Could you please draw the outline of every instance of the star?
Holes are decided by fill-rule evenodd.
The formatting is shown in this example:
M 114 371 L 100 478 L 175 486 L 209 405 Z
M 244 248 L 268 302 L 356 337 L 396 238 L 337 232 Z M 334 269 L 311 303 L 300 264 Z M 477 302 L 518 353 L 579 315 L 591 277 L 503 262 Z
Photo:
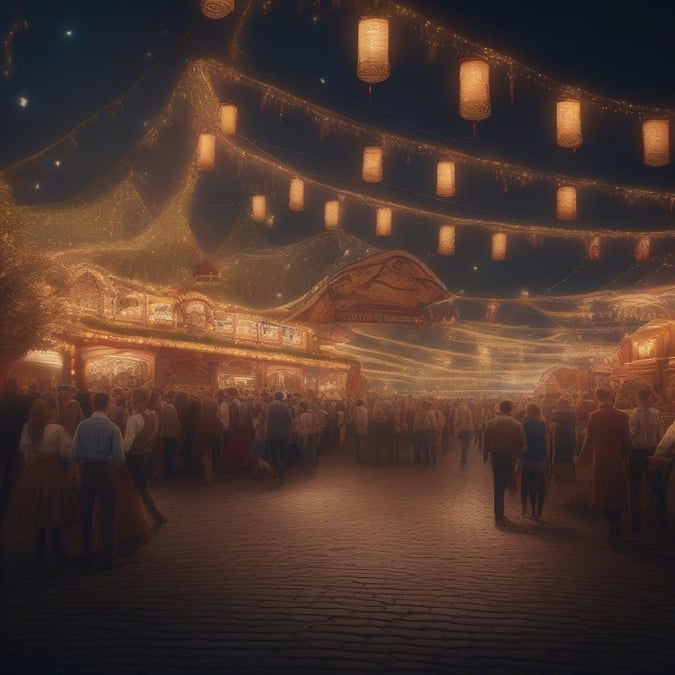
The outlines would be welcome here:
M 41 189 L 39 188 L 41 187 L 39 182 L 36 182 L 34 185 L 34 189 L 37 190 Z
M 61 166 L 61 161 L 60 159 L 56 159 L 55 161 L 54 159 L 54 166 L 58 168 L 59 167 Z
M 473 271 L 478 271 L 479 267 L 477 266 L 473 266 Z
M 64 33 L 65 37 L 67 37 L 69 38 L 73 36 L 73 30 L 71 29 L 66 29 Z
M 22 108 L 26 108 L 29 102 L 28 98 L 24 96 L 20 96 L 18 100 L 18 105 Z

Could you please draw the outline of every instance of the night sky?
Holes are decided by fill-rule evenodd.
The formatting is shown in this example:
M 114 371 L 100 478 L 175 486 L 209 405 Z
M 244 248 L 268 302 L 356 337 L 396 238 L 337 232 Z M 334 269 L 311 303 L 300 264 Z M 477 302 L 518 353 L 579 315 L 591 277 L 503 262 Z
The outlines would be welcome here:
M 187 60 L 202 57 L 227 59 L 231 28 L 244 1 L 239 0 L 234 15 L 216 22 L 202 17 L 198 1 L 156 0 L 106 2 L 5 0 L 2 6 L 2 35 L 26 18 L 29 27 L 17 31 L 11 46 L 11 72 L 0 84 L 0 121 L 7 132 L 0 147 L 0 166 L 8 166 L 54 142 L 124 93 L 121 104 L 100 114 L 77 135 L 7 177 L 21 203 L 48 203 L 71 198 L 84 190 L 115 179 L 111 171 L 159 111 Z M 356 22 L 366 3 L 355 9 L 345 0 L 341 11 L 332 11 L 330 2 L 276 0 L 267 15 L 255 14 L 245 32 L 238 66 L 246 72 L 359 121 L 466 152 L 545 171 L 667 191 L 675 186 L 673 166 L 653 170 L 642 165 L 638 117 L 591 109 L 583 119 L 584 145 L 573 154 L 554 145 L 555 94 L 516 78 L 514 104 L 509 103 L 505 74 L 492 73 L 492 115 L 472 138 L 471 125 L 457 115 L 457 67 L 464 54 L 446 48 L 430 62 L 428 46 L 399 21 L 391 27 L 391 79 L 375 87 L 369 104 L 367 88 L 355 75 Z M 555 79 L 613 99 L 675 109 L 673 10 L 662 10 L 659 3 L 641 3 L 638 9 L 606 13 L 586 3 L 565 14 L 561 6 L 533 8 L 527 3 L 475 3 L 422 0 L 408 4 L 469 39 L 500 52 Z M 555 225 L 555 188 L 538 185 L 504 188 L 498 179 L 476 170 L 458 177 L 458 197 L 446 204 L 433 196 L 433 159 L 394 155 L 385 160 L 385 184 L 369 188 L 359 181 L 362 142 L 332 134 L 322 142 L 316 127 L 294 112 L 283 119 L 234 87 L 222 94 L 246 110 L 241 132 L 271 156 L 325 182 L 417 206 L 459 215 L 526 224 Z M 458 232 L 457 255 L 449 259 L 435 255 L 435 226 L 404 218 L 394 221 L 394 236 L 386 241 L 374 237 L 372 208 L 353 206 L 345 209 L 344 229 L 376 246 L 408 249 L 427 263 L 453 292 L 490 296 L 514 295 L 524 288 L 535 294 L 584 292 L 603 288 L 630 287 L 652 277 L 674 251 L 670 240 L 656 242 L 652 261 L 636 268 L 632 258 L 634 242 L 608 242 L 599 262 L 586 261 L 583 241 L 552 239 L 533 251 L 525 237 L 509 240 L 509 259 L 503 263 L 490 262 L 488 232 Z M 265 236 L 276 247 L 323 231 L 319 209 L 326 197 L 317 195 L 314 211 L 310 202 L 302 219 L 290 217 L 283 208 L 284 192 L 275 180 L 221 166 L 221 181 L 198 188 L 192 229 L 206 251 L 221 244 L 254 190 L 262 189 L 278 199 L 276 227 Z M 578 227 L 629 230 L 662 230 L 671 228 L 675 215 L 659 204 L 630 204 L 589 191 L 580 194 Z M 161 185 L 170 183 L 155 164 L 153 195 L 161 200 Z M 154 67 L 139 87 L 128 89 Z

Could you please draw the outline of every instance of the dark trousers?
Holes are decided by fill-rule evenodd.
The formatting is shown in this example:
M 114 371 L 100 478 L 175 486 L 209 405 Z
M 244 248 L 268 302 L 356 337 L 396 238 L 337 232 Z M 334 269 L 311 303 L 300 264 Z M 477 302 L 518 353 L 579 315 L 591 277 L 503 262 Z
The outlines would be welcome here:
M 46 544 L 47 528 L 36 528 L 36 555 L 38 559 L 42 559 L 44 557 Z M 50 528 L 49 531 L 51 543 L 54 551 L 57 555 L 60 554 L 60 528 Z
M 504 516 L 504 496 L 506 487 L 512 482 L 515 464 L 515 460 L 512 456 L 506 455 L 498 455 L 492 454 L 492 463 L 494 486 L 494 515 L 496 520 L 501 520 Z
M 469 431 L 459 431 L 458 436 L 459 436 L 460 446 L 461 451 L 460 460 L 463 464 L 466 461 L 468 450 L 473 432 Z
M 629 462 L 630 474 L 630 500 L 631 506 L 632 524 L 635 529 L 641 529 L 642 520 L 641 507 L 641 491 L 643 475 L 647 473 L 647 469 L 649 457 L 654 454 L 655 447 L 650 449 L 634 449 L 631 454 Z
M 277 473 L 279 482 L 282 483 L 284 480 L 284 465 L 283 458 L 286 446 L 285 441 L 277 439 L 267 439 L 267 453 L 270 461 Z
M 657 505 L 657 515 L 660 529 L 666 530 L 667 525 L 667 501 L 668 485 L 672 469 L 675 464 L 675 460 L 671 460 L 664 467 L 650 470 L 650 477 L 656 493 Z
M 163 451 L 164 467 L 164 472 L 167 479 L 172 478 L 175 474 L 175 461 L 178 444 L 178 439 L 175 437 L 162 437 L 161 442 Z
M 521 477 L 521 500 L 523 513 L 527 513 L 528 499 L 530 504 L 532 515 L 541 516 L 545 494 L 545 471 L 537 471 L 523 470 Z
M 165 519 L 164 518 L 151 495 L 147 485 L 145 457 L 142 453 L 133 454 L 127 455 L 127 466 L 141 498 L 147 510 L 153 517 L 156 525 Z
M 81 483 L 79 497 L 80 506 L 83 548 L 83 556 L 87 561 L 92 558 L 93 518 L 94 503 L 98 502 L 103 520 L 103 554 L 105 562 L 111 562 L 117 554 L 117 492 L 116 479 L 113 468 L 108 463 L 81 463 Z

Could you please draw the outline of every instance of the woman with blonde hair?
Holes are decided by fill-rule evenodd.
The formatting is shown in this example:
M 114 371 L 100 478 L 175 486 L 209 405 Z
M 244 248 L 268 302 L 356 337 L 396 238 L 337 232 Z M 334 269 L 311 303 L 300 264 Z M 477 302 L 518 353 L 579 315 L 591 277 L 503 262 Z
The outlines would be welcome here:
M 10 517 L 19 525 L 35 527 L 36 536 L 36 554 L 38 559 L 44 559 L 47 530 L 55 553 L 59 555 L 61 551 L 61 528 L 78 519 L 76 498 L 68 482 L 62 463 L 67 458 L 72 442 L 72 436 L 67 433 L 62 425 L 56 424 L 56 408 L 41 398 L 35 400 L 31 408 L 28 421 L 23 428 L 20 445 L 25 464 L 17 480 Z
M 522 515 L 526 516 L 528 509 L 528 498 L 532 518 L 538 520 L 541 516 L 545 493 L 546 472 L 548 467 L 550 450 L 550 432 L 547 422 L 543 419 L 541 408 L 535 402 L 526 404 L 523 425 L 525 432 L 527 448 L 520 459 Z

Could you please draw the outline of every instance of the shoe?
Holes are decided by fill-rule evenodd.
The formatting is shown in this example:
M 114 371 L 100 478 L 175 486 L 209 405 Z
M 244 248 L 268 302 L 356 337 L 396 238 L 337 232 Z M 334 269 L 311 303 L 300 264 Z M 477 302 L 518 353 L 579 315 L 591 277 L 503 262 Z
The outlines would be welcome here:
M 163 516 L 161 518 L 156 520 L 151 529 L 153 531 L 157 531 L 167 522 L 167 518 Z
M 118 568 L 123 567 L 125 563 L 119 560 L 112 560 L 114 561 L 103 562 L 100 568 L 101 571 L 111 571 Z

